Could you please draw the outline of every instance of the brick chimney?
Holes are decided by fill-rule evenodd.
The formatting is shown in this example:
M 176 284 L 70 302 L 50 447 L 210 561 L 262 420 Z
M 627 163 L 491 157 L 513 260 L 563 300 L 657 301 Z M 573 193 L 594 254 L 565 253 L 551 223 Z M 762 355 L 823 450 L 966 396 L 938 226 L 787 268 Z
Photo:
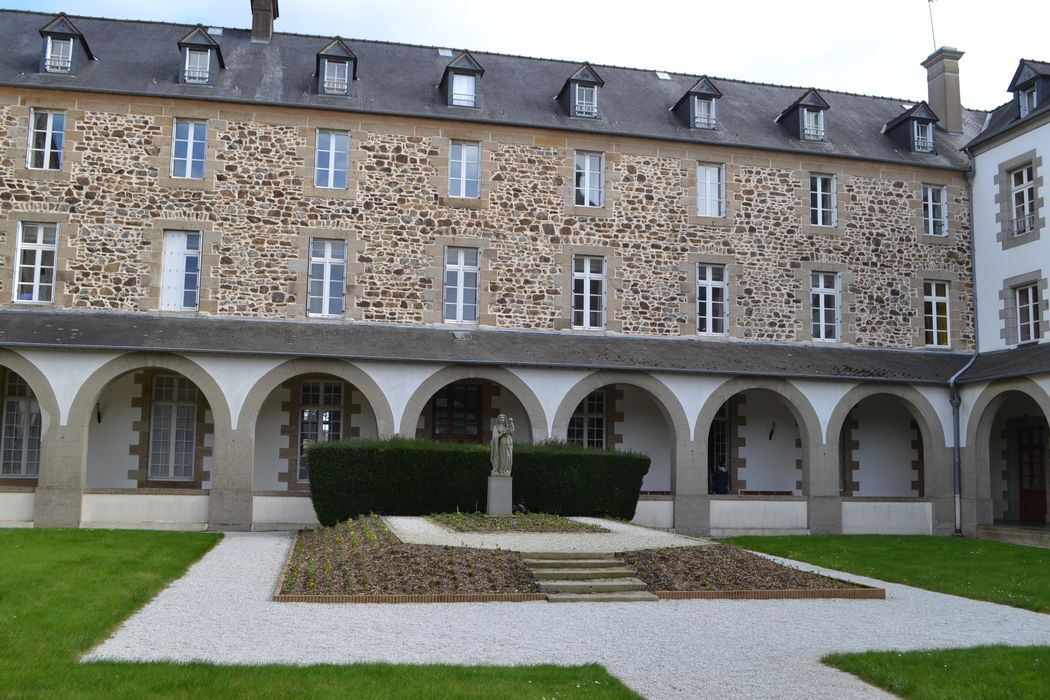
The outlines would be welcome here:
M 278 5 L 278 0 L 251 0 L 252 16 L 252 27 L 251 40 L 254 42 L 269 43 L 272 37 L 274 20 L 279 16 Z
M 921 64 L 927 69 L 928 81 L 928 104 L 940 120 L 940 126 L 953 133 L 962 133 L 962 110 L 960 93 L 959 60 L 965 53 L 951 47 L 940 47 Z

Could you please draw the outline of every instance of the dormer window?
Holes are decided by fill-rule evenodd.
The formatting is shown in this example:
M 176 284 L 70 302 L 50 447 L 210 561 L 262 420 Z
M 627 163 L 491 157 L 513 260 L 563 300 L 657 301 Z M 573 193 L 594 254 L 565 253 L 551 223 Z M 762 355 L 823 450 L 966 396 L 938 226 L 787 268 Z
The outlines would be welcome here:
M 184 82 L 196 84 L 207 84 L 210 80 L 210 63 L 211 51 L 208 49 L 197 49 L 191 48 L 186 50 L 186 55 L 184 71 Z
M 694 100 L 694 114 L 693 127 L 699 129 L 715 129 L 717 124 L 716 111 L 716 100 L 711 98 L 703 98 L 695 95 Z
M 348 62 L 339 60 L 327 59 L 324 62 L 324 76 L 323 89 L 326 94 L 331 94 L 344 95 L 348 94 L 349 85 L 348 74 L 349 76 Z
M 933 124 L 928 122 L 913 121 L 913 151 L 919 153 L 928 153 L 932 152 L 934 148 L 933 131 Z
M 575 89 L 575 105 L 574 116 L 594 118 L 598 116 L 598 87 L 595 85 L 588 85 L 576 84 Z
M 823 110 L 818 110 L 802 108 L 802 138 L 806 140 L 821 141 L 825 140 L 825 127 L 824 114 Z
M 1037 108 L 1037 95 L 1035 85 L 1025 90 L 1020 91 L 1019 95 L 1020 111 L 1020 117 L 1024 118 Z
M 477 83 L 476 76 L 472 74 L 456 73 L 452 73 L 452 92 L 451 103 L 453 106 L 466 107 L 476 107 L 476 87 Z
M 73 38 L 59 38 L 48 35 L 46 49 L 45 68 L 46 72 L 59 73 L 67 73 L 71 72 L 72 65 L 73 43 Z

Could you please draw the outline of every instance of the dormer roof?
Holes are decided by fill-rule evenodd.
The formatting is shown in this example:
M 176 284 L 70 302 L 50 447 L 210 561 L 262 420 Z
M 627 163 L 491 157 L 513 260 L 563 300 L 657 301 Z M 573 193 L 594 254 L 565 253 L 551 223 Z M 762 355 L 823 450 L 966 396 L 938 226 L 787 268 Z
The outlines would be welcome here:
M 909 108 L 884 125 L 882 129 L 883 133 L 889 132 L 907 120 L 913 120 L 928 123 L 935 123 L 941 121 L 924 100 Z
M 468 51 L 463 51 L 458 54 L 449 62 L 444 71 L 438 87 L 444 87 L 447 83 L 450 73 L 456 73 L 473 75 L 479 78 L 484 75 L 484 69 L 472 55 Z
M 1008 92 L 1014 92 L 1028 86 L 1028 84 L 1041 77 L 1050 77 L 1050 63 L 1024 59 L 1022 59 L 1019 64 L 1008 88 Z
M 783 117 L 800 108 L 823 111 L 831 109 L 830 107 L 816 89 L 810 88 L 775 119 L 776 122 L 780 122 Z
M 83 48 L 89 60 L 95 59 L 84 36 L 65 13 L 60 13 L 38 31 L 42 36 L 55 35 L 72 37 L 78 40 Z
M 188 33 L 177 42 L 180 49 L 188 47 L 197 48 L 209 48 L 215 51 L 219 65 L 222 69 L 226 69 L 220 46 L 202 25 L 198 24 Z
M 605 83 L 592 66 L 586 61 L 575 71 L 569 77 L 563 85 L 558 96 L 559 99 L 563 97 L 572 84 L 603 87 Z
M 322 59 L 331 59 L 347 61 L 351 64 L 351 79 L 356 80 L 357 57 L 341 37 L 335 37 L 317 53 L 316 62 L 316 69 L 320 75 L 320 63 Z
M 703 76 L 696 81 L 678 101 L 672 109 L 677 110 L 682 104 L 685 101 L 692 97 L 699 97 L 703 99 L 716 99 L 722 97 L 722 93 L 712 81 L 707 76 Z

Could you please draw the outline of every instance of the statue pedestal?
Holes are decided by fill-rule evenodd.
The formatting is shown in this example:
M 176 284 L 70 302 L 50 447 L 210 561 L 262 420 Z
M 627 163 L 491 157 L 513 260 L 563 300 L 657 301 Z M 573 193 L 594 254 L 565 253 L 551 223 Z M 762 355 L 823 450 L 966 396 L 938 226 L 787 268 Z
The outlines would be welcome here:
M 488 480 L 487 507 L 487 516 L 507 516 L 512 514 L 512 477 L 489 475 Z

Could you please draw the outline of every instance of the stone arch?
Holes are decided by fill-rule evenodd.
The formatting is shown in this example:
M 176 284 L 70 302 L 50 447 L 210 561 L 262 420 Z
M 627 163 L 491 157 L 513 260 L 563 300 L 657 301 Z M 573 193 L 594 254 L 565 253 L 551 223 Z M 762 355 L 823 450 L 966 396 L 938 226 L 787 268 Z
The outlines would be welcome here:
M 395 432 L 394 418 L 389 403 L 378 384 L 365 372 L 351 363 L 339 360 L 315 359 L 302 359 L 289 360 L 270 370 L 254 384 L 246 396 L 241 409 L 237 424 L 239 430 L 254 429 L 259 412 L 270 393 L 286 381 L 305 374 L 321 374 L 330 375 L 344 380 L 360 391 L 369 403 L 375 415 L 378 436 L 389 436 Z
M 4 349 L 0 349 L 0 365 L 18 374 L 29 384 L 40 406 L 48 417 L 48 422 L 43 427 L 41 434 L 42 440 L 50 428 L 59 424 L 62 417 L 57 398 L 49 380 L 34 364 L 18 353 Z
M 706 470 L 707 448 L 707 436 L 716 414 L 724 403 L 737 394 L 751 390 L 763 390 L 774 394 L 782 400 L 797 423 L 802 443 L 802 478 L 804 493 L 810 492 L 811 465 L 822 451 L 823 439 L 820 420 L 810 401 L 796 386 L 782 379 L 755 377 L 734 377 L 724 382 L 709 395 L 698 414 L 694 427 L 695 442 L 701 446 L 698 462 Z
M 845 394 L 836 405 L 829 419 L 826 444 L 838 470 L 842 469 L 838 446 L 845 421 L 850 411 L 866 398 L 883 395 L 892 396 L 903 402 L 918 425 L 923 445 L 923 456 L 925 467 L 923 486 L 923 493 L 928 497 L 934 493 L 934 482 L 939 466 L 937 445 L 943 443 L 944 428 L 936 411 L 928 399 L 913 387 L 904 385 L 865 383 L 854 387 Z
M 406 403 L 401 417 L 400 434 L 410 437 L 415 436 L 417 423 L 430 398 L 446 385 L 462 380 L 481 379 L 494 382 L 504 387 L 512 393 L 521 404 L 528 417 L 533 440 L 541 440 L 546 438 L 547 419 L 541 403 L 533 391 L 523 379 L 505 369 L 497 367 L 454 365 L 442 368 L 431 375 L 418 386 Z

